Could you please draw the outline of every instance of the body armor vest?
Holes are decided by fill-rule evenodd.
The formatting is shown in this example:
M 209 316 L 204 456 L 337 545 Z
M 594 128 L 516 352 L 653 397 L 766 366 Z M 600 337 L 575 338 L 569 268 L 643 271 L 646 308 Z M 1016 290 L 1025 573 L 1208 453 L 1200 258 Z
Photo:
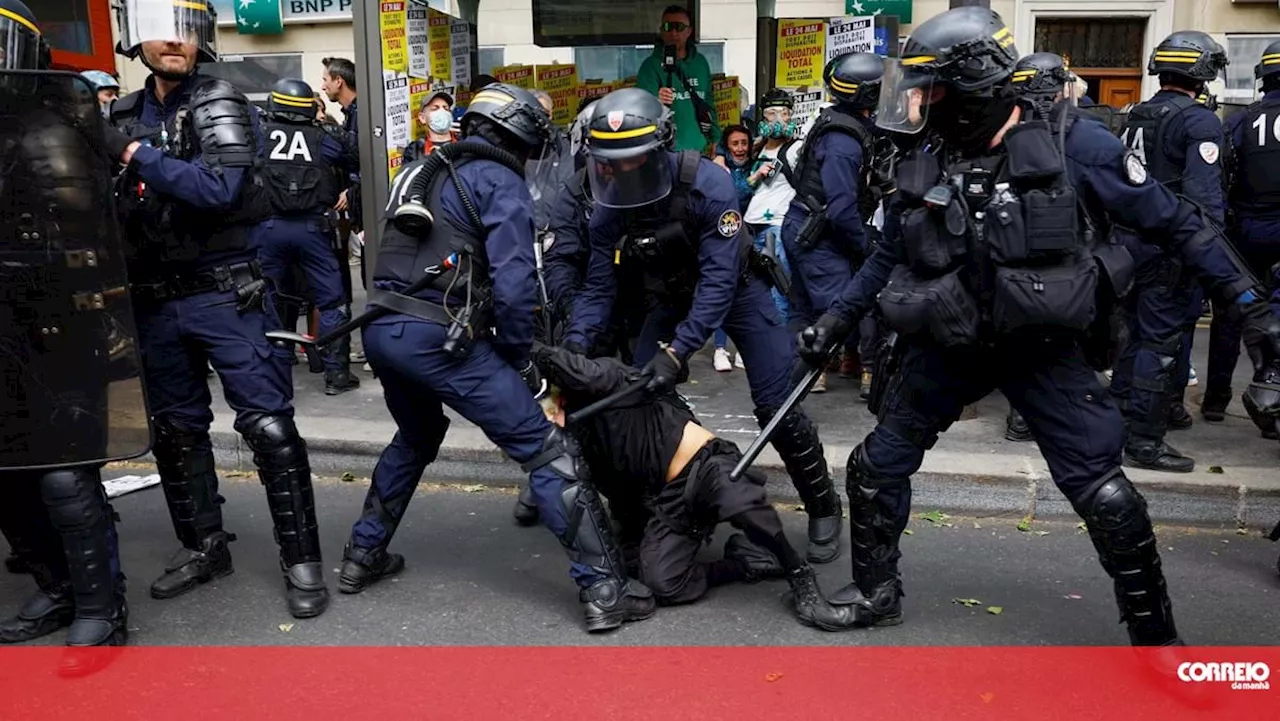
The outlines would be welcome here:
M 877 149 L 876 138 L 860 120 L 853 116 L 830 108 L 824 108 L 805 139 L 794 169 L 788 168 L 786 163 L 787 147 L 783 147 L 777 156 L 783 160 L 781 167 L 788 180 L 797 191 L 797 198 L 813 213 L 825 207 L 828 203 L 827 192 L 821 180 L 821 166 L 816 160 L 816 150 L 819 139 L 830 132 L 841 132 L 851 136 L 858 142 L 862 150 L 862 163 L 858 171 L 860 191 L 857 201 L 859 213 L 864 223 L 874 215 L 880 198 L 876 191 L 880 184 L 872 181 L 868 170 L 876 166 L 875 157 Z M 809 207 L 810 199 L 817 202 L 817 207 Z
M 615 247 L 615 272 L 620 280 L 643 278 L 642 284 L 647 294 L 668 301 L 689 301 L 699 276 L 698 250 L 699 232 L 694 226 L 689 211 L 689 196 L 694 184 L 701 156 L 697 151 L 682 151 L 677 155 L 679 168 L 677 182 L 664 203 L 624 212 L 626 231 Z
M 1238 173 L 1232 194 L 1233 204 L 1246 212 L 1263 213 L 1280 210 L 1280 101 L 1262 101 L 1249 106 L 1243 125 L 1243 144 L 1237 151 L 1236 169 Z
M 1166 133 L 1169 120 L 1183 112 L 1199 105 L 1193 98 L 1178 94 L 1160 102 L 1150 101 L 1139 104 L 1129 111 L 1120 136 L 1125 145 L 1141 159 L 1152 177 L 1175 193 L 1181 193 L 1183 169 L 1177 166 L 1169 156 Z
M 260 206 L 250 201 L 253 193 L 251 175 L 245 178 L 240 201 L 233 210 L 196 208 L 147 184 L 133 170 L 125 170 L 116 179 L 116 199 L 123 227 L 127 258 L 130 264 L 131 280 L 138 283 L 173 276 L 175 265 L 199 268 L 205 254 L 245 250 L 249 248 L 249 226 L 263 219 Z M 143 126 L 141 122 L 145 90 L 139 90 L 120 98 L 111 106 L 110 122 L 129 137 L 161 150 L 168 156 L 188 162 L 198 156 L 200 146 L 189 105 L 184 104 L 171 119 L 156 127 Z M 182 91 L 189 97 L 201 83 L 217 81 L 212 77 L 196 76 L 196 80 Z
M 384 231 L 376 262 L 374 280 L 410 286 L 432 273 L 437 276 L 424 294 L 431 291 L 457 299 L 466 297 L 469 292 L 474 296 L 487 297 L 491 282 L 486 250 L 481 230 L 470 217 L 454 221 L 446 212 L 441 201 L 441 194 L 451 175 L 445 170 L 438 171 L 430 182 L 427 206 L 434 218 L 430 236 L 423 238 L 408 235 L 397 229 L 393 219 L 417 173 L 422 171 L 424 165 L 414 165 L 404 169 L 395 180 L 384 216 Z M 453 167 L 458 168 L 472 161 L 466 157 L 453 161 Z
M 260 159 L 254 181 L 269 204 L 273 214 L 283 216 L 306 214 L 322 214 L 337 202 L 338 190 L 333 168 L 324 158 L 322 144 L 327 132 L 316 123 L 295 123 L 274 120 L 263 127 L 266 144 L 264 156 Z
M 945 346 L 974 344 L 986 330 L 1006 334 L 1029 328 L 1063 328 L 1076 331 L 1087 331 L 1095 318 L 1098 269 L 1077 194 L 1067 179 L 1065 161 L 1059 154 L 1057 122 L 1025 121 L 1007 131 L 1004 141 L 1005 154 L 941 166 L 935 157 L 916 152 L 902 164 L 899 176 L 905 184 L 912 176 L 939 178 L 933 188 L 901 189 L 918 200 L 903 213 L 901 234 L 905 263 L 896 266 L 878 301 L 888 324 L 904 335 L 926 336 Z M 1063 133 L 1069 132 L 1075 117 L 1070 117 Z

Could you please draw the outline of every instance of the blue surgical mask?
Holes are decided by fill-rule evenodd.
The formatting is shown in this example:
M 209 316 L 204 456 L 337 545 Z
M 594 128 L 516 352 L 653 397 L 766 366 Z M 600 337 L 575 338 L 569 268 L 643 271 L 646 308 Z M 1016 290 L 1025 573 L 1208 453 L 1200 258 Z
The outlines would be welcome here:
M 434 132 L 442 134 L 449 131 L 453 122 L 453 115 L 448 109 L 440 108 L 433 111 L 429 114 L 428 122 L 430 129 Z

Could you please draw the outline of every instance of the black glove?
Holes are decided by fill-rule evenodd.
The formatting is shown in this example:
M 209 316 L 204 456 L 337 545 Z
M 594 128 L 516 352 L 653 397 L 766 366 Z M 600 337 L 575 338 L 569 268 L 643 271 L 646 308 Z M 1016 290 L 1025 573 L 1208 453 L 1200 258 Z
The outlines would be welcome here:
M 547 393 L 548 385 L 531 359 L 519 373 L 536 400 L 539 400 Z
M 115 127 L 103 116 L 100 120 L 101 130 L 106 151 L 110 159 L 116 162 L 121 162 L 122 157 L 129 146 L 134 142 L 132 138 Z
M 665 346 L 647 363 L 642 372 L 642 376 L 649 379 L 646 385 L 646 391 L 657 394 L 673 389 L 680 381 L 684 368 L 684 363 L 669 346 Z
M 815 324 L 806 328 L 798 334 L 797 343 L 799 355 L 810 367 L 817 368 L 825 366 L 833 348 L 848 336 L 852 326 L 839 317 L 825 312 Z
M 1260 299 L 1250 291 L 1246 294 L 1250 299 L 1238 302 L 1243 319 L 1242 339 L 1256 372 L 1260 372 L 1271 363 L 1280 359 L 1280 318 L 1265 300 Z

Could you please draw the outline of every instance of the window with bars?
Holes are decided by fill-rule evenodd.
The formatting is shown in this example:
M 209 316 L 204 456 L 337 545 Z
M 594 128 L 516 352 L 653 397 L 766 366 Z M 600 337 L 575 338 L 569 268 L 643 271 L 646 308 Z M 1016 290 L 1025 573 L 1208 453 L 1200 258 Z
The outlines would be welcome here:
M 1146 25 L 1146 18 L 1036 18 L 1034 52 L 1053 52 L 1065 57 L 1072 68 L 1146 68 L 1143 53 Z

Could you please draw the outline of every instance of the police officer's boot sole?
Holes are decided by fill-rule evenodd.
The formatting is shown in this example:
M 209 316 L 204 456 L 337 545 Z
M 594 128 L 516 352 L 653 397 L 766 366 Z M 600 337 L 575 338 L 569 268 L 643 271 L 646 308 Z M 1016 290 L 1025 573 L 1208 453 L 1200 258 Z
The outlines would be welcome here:
M 1193 471 L 1195 466 L 1194 460 L 1179 453 L 1167 445 L 1162 443 L 1158 446 L 1143 445 L 1139 446 L 1126 446 L 1123 453 L 1124 466 L 1163 472 L 1178 473 L 1189 473 Z
M 602 633 L 620 628 L 624 623 L 642 621 L 654 616 L 657 604 L 651 590 L 637 581 L 632 580 L 622 583 L 614 579 L 606 579 L 580 591 L 580 600 L 583 604 L 585 627 L 588 633 Z
M 810 517 L 808 523 L 808 543 L 806 551 L 806 558 L 810 563 L 821 564 L 829 563 L 838 559 L 841 554 L 841 540 L 843 525 L 843 518 L 839 515 L 823 517 Z
M 180 549 L 164 574 L 150 586 L 150 595 L 157 600 L 166 600 L 185 594 L 199 586 L 229 575 L 234 572 L 231 556 L 227 544 L 235 539 L 234 534 L 219 532 L 202 541 L 202 550 Z
M 397 575 L 405 569 L 405 560 L 401 554 L 387 553 L 384 557 L 386 562 L 373 566 L 369 566 L 350 559 L 344 559 L 339 576 L 339 591 L 344 594 L 359 594 L 378 581 Z
M 0 621 L 0 643 L 21 643 L 48 635 L 72 624 L 74 619 L 74 603 L 68 588 L 65 592 L 51 593 L 39 591 L 25 602 L 16 616 Z

